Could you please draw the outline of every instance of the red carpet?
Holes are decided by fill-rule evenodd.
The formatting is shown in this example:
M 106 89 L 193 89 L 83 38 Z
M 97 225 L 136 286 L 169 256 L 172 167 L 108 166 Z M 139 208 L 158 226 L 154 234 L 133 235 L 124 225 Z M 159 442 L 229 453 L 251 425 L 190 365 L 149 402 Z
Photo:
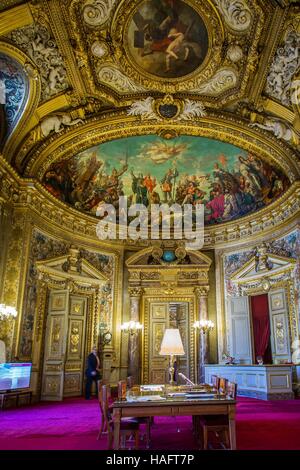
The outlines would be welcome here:
M 97 450 L 106 449 L 107 441 L 107 436 L 103 436 L 100 441 L 96 441 L 99 425 L 100 415 L 96 399 L 87 402 L 82 399 L 68 399 L 61 403 L 42 403 L 28 407 L 7 410 L 0 412 L 0 450 L 7 450 L 43 450 L 47 449 L 56 450 Z M 239 398 L 237 408 L 237 449 L 242 450 L 300 450 L 300 400 L 267 402 L 246 398 Z M 155 418 L 155 423 L 152 429 L 152 449 L 159 450 L 197 450 L 191 431 L 191 417 L 183 417 L 178 419 L 170 418 Z M 179 423 L 180 433 L 176 432 L 176 423 Z

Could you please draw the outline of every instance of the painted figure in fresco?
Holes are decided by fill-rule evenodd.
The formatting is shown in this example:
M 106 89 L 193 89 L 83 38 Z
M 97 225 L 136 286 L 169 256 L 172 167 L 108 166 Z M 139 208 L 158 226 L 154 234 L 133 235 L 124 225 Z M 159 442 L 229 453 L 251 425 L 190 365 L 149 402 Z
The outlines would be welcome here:
M 146 187 L 145 182 L 143 174 L 139 174 L 138 178 L 134 175 L 133 171 L 131 171 L 132 181 L 132 189 L 134 196 L 132 199 L 132 203 L 135 204 L 142 204 L 146 206 L 146 208 L 149 204 L 148 193 L 147 185 Z
M 172 201 L 173 197 L 172 191 L 173 187 L 175 184 L 176 179 L 179 175 L 178 170 L 177 172 L 176 166 L 174 169 L 170 168 L 161 181 L 161 188 L 164 195 L 164 199 L 163 199 L 165 203 L 170 202 Z
M 183 33 L 179 31 L 175 28 L 172 28 L 168 34 L 168 38 L 172 40 L 172 41 L 169 45 L 166 50 L 166 71 L 170 71 L 170 62 L 172 57 L 176 60 L 180 59 L 179 58 L 178 54 L 183 48 L 184 50 L 184 60 L 186 61 L 189 55 L 189 49 L 186 44 L 184 44 L 185 37 Z
M 156 182 L 156 178 L 152 178 L 149 172 L 146 177 L 145 175 L 144 182 L 144 184 L 150 194 L 152 194 L 154 189 L 155 189 L 157 183 Z

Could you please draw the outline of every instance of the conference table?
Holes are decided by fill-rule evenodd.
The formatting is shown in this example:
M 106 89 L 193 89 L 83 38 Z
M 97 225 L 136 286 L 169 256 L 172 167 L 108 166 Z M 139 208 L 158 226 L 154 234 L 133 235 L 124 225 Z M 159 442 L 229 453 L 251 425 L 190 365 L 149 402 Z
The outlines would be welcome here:
M 231 451 L 236 449 L 236 428 L 235 423 L 236 401 L 225 396 L 214 394 L 205 394 L 195 396 L 181 393 L 172 393 L 161 396 L 146 396 L 142 395 L 131 396 L 127 399 L 114 401 L 113 406 L 114 436 L 114 449 L 118 451 L 120 443 L 120 424 L 122 418 L 135 417 L 137 418 L 142 417 L 169 416 L 173 417 L 184 416 L 191 416 L 195 417 L 208 415 L 221 416 L 227 416 L 228 420 Z

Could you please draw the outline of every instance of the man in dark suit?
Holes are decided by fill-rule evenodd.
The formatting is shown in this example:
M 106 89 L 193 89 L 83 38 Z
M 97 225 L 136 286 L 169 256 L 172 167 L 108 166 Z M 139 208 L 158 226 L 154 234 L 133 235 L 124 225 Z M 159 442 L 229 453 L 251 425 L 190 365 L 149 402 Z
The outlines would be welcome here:
M 96 395 L 98 391 L 97 382 L 101 378 L 100 373 L 100 361 L 98 355 L 96 346 L 94 346 L 91 353 L 88 356 L 87 360 L 86 379 L 85 398 L 86 400 L 90 399 L 91 394 L 91 390 L 93 381 L 95 381 L 96 387 Z

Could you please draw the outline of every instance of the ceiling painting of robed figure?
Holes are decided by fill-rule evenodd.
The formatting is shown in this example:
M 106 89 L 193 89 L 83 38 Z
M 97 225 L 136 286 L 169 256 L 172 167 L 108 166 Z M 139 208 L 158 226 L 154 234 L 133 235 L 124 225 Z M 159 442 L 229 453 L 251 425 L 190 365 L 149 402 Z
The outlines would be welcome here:
M 206 27 L 202 19 L 194 9 L 180 0 L 148 0 L 139 6 L 133 15 L 128 30 L 128 45 L 130 54 L 136 63 L 145 71 L 159 77 L 178 78 L 186 75 L 194 71 L 203 63 L 208 51 L 208 35 Z
M 99 205 L 106 203 L 113 204 L 117 210 L 120 196 L 128 196 L 128 204 L 141 203 L 148 207 L 151 203 L 186 204 L 205 204 L 205 225 L 227 222 L 254 212 L 268 205 L 282 195 L 289 186 L 289 181 L 282 171 L 257 155 L 250 154 L 230 144 L 202 137 L 184 136 L 168 141 L 153 135 L 124 138 L 103 143 L 68 159 L 56 162 L 47 170 L 43 178 L 43 183 L 51 194 L 81 211 L 95 215 Z

